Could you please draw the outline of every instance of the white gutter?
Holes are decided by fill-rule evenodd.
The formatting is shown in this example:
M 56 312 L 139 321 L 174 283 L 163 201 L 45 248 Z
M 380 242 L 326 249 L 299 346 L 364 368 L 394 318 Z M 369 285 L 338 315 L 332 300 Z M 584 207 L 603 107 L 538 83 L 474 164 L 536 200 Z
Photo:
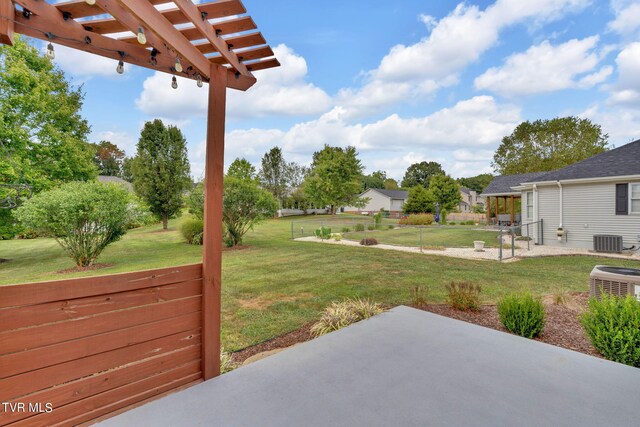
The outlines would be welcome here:
M 559 188 L 559 210 L 560 220 L 559 229 L 563 228 L 563 189 L 561 181 L 557 181 L 557 184 Z
M 535 184 L 538 185 L 552 185 L 558 182 L 565 184 L 572 184 L 604 182 L 619 182 L 640 180 L 640 175 L 636 175 L 618 176 L 591 178 L 576 179 L 555 181 L 542 181 L 522 183 L 518 186 L 510 187 L 513 189 L 522 189 L 530 186 Z

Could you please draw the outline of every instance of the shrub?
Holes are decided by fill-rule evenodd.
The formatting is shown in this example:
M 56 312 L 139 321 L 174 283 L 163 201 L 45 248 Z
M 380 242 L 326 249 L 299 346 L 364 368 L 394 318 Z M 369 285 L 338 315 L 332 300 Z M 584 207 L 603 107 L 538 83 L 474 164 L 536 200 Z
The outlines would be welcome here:
M 331 236 L 334 240 L 338 242 L 342 240 L 342 235 L 337 233 L 332 234 Z
M 466 220 L 465 224 L 468 225 L 472 226 L 475 225 L 475 221 L 471 220 L 467 221 Z
M 640 367 L 640 304 L 632 295 L 624 298 L 603 294 L 601 300 L 593 299 L 589 300 L 588 308 L 581 319 L 583 326 L 593 345 L 603 356 L 610 360 L 636 367 Z
M 360 245 L 366 246 L 370 246 L 377 245 L 378 243 L 378 241 L 374 238 L 365 238 L 360 241 Z
M 151 213 L 148 206 L 139 198 L 131 193 L 127 209 L 127 229 L 131 229 L 153 224 L 157 223 L 158 221 L 157 217 Z
M 379 226 L 380 225 L 382 221 L 383 213 L 381 212 L 379 212 L 373 215 L 374 221 L 375 226 Z
M 341 302 L 334 302 L 324 310 L 319 321 L 312 326 L 311 331 L 315 336 L 320 336 L 340 329 L 362 320 L 364 320 L 383 312 L 384 310 L 380 304 L 368 300 L 358 299 L 348 299 Z
M 356 224 L 354 228 L 355 231 L 358 232 L 362 232 L 366 229 L 365 228 L 364 224 Z
M 405 218 L 400 219 L 399 224 L 404 225 L 429 225 L 433 224 L 434 220 L 434 215 L 430 214 L 412 214 Z
M 395 226 L 393 225 L 388 225 L 388 227 L 386 228 L 390 229 L 390 230 L 395 228 Z
M 314 231 L 314 234 L 317 238 L 328 239 L 331 237 L 331 228 L 326 227 L 322 227 L 317 229 Z
M 529 293 L 513 294 L 507 295 L 500 299 L 497 304 L 497 309 L 500 320 L 507 330 L 515 334 L 528 338 L 534 338 L 541 334 L 543 330 L 545 322 L 545 313 L 543 304 L 540 300 Z
M 196 218 L 189 218 L 182 222 L 180 231 L 182 235 L 189 244 L 196 245 L 202 245 L 203 237 L 203 232 L 204 224 L 203 220 Z
M 349 227 L 343 227 L 341 231 L 343 233 L 349 233 L 351 231 Z
M 459 283 L 452 282 L 452 283 L 446 286 L 447 294 L 447 301 L 452 308 L 463 311 L 478 311 L 480 308 L 480 300 L 481 286 L 463 282 Z
M 428 301 L 428 288 L 424 288 L 420 286 L 416 286 L 411 288 L 410 292 L 411 296 L 411 305 L 417 307 L 421 307 L 427 305 Z
M 16 210 L 16 217 L 28 228 L 40 234 L 53 237 L 64 248 L 79 267 L 91 267 L 103 250 L 110 244 L 118 240 L 125 234 L 127 229 L 129 193 L 118 184 L 90 181 L 92 182 L 72 182 L 55 189 L 43 192 L 33 197 Z
M 367 230 L 371 231 L 375 230 L 375 226 L 373 225 L 368 225 L 367 228 Z

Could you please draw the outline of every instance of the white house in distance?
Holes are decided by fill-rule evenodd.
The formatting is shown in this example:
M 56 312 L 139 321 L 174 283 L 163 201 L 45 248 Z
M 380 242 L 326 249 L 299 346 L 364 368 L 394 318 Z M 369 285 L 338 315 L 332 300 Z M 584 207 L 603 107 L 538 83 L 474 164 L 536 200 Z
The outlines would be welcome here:
M 484 206 L 486 201 L 484 197 L 475 191 L 465 187 L 460 187 L 461 201 L 458 207 L 459 212 L 464 213 L 468 213 L 473 212 L 473 208 L 478 205 Z
M 500 197 L 509 198 L 522 197 L 522 224 L 542 220 L 542 230 L 535 229 L 531 235 L 538 244 L 584 248 L 603 251 L 615 251 L 608 246 L 629 248 L 640 245 L 640 140 L 631 143 L 552 172 L 498 177 L 490 185 L 484 193 L 488 198 L 487 207 L 491 207 L 491 198 Z M 505 188 L 505 183 L 509 183 L 509 188 Z M 603 246 L 603 238 L 607 243 Z
M 374 213 L 378 212 L 382 209 L 393 214 L 398 214 L 403 212 L 403 207 L 408 198 L 408 192 L 403 190 L 369 189 L 360 195 L 360 198 L 368 198 L 369 200 L 365 207 L 361 208 L 353 207 L 351 206 L 342 208 L 342 211 L 346 213 Z

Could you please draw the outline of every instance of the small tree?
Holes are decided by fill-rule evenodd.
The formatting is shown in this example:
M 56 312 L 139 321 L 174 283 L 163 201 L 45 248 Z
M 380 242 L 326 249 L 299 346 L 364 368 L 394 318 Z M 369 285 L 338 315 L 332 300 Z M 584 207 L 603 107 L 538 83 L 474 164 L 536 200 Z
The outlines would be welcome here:
M 149 206 L 151 211 L 161 219 L 165 230 L 168 228 L 168 220 L 179 214 L 183 204 L 183 195 L 192 185 L 185 138 L 177 127 L 171 126 L 165 127 L 162 121 L 157 119 L 152 122 L 147 122 L 143 128 L 137 148 L 137 155 L 133 164 L 133 182 L 135 190 L 146 202 Z
M 279 202 L 283 200 L 286 194 L 289 168 L 283 156 L 282 151 L 279 147 L 274 147 L 263 156 L 261 163 L 262 168 L 260 172 L 260 177 L 263 188 L 270 192 Z
M 105 247 L 120 239 L 126 232 L 129 215 L 128 210 L 129 194 L 121 185 L 93 181 L 84 183 L 78 182 L 68 183 L 58 188 L 41 193 L 26 202 L 16 212 L 18 219 L 27 227 L 41 234 L 53 237 L 69 254 L 79 267 L 92 266 Z
M 241 244 L 245 234 L 259 222 L 274 215 L 278 208 L 278 204 L 273 195 L 269 192 L 260 188 L 256 182 L 249 180 L 242 180 L 235 177 L 226 176 L 224 184 L 223 217 L 223 221 L 225 228 L 225 241 L 226 245 L 231 247 Z
M 425 189 L 422 185 L 417 185 L 409 191 L 407 202 L 403 205 L 404 212 L 408 214 L 429 213 L 434 212 L 436 200 L 430 190 Z
M 104 140 L 96 144 L 90 144 L 95 151 L 94 161 L 99 170 L 100 175 L 113 176 L 122 177 L 122 165 L 125 158 L 125 152 L 112 143 Z
M 446 175 L 437 175 L 431 179 L 431 181 L 429 189 L 433 195 L 437 203 L 439 203 L 440 207 L 447 210 L 455 210 L 463 198 L 460 193 L 460 187 L 454 179 Z
M 232 176 L 244 180 L 257 180 L 256 170 L 254 166 L 247 160 L 243 158 L 235 158 L 237 159 L 231 164 L 227 173 L 227 176 Z

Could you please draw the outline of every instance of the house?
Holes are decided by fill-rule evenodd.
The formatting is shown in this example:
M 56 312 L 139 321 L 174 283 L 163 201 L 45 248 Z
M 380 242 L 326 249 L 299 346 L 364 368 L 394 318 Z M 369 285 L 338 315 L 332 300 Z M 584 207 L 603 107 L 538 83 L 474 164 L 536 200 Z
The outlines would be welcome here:
M 361 208 L 353 207 L 346 207 L 342 209 L 343 212 L 356 213 L 374 213 L 383 210 L 393 213 L 403 213 L 403 207 L 408 198 L 408 192 L 401 190 L 373 189 L 369 189 L 358 196 L 361 198 L 367 198 L 369 200 L 365 207 Z
M 134 192 L 133 185 L 129 182 L 119 177 L 113 176 L 100 175 L 97 179 L 99 182 L 106 183 L 116 183 L 121 185 L 130 192 L 132 193 Z
M 479 205 L 484 206 L 486 199 L 481 195 L 480 195 L 474 190 L 464 187 L 460 187 L 461 201 L 458 207 L 459 212 L 464 213 L 468 213 L 473 212 L 473 208 Z
M 640 244 L 640 140 L 628 144 L 555 171 L 539 173 L 498 177 L 488 186 L 483 195 L 487 197 L 487 216 L 491 215 L 491 200 L 503 199 L 513 205 L 515 199 L 521 199 L 521 217 L 524 224 L 542 221 L 542 227 L 534 226 L 534 232 L 530 235 L 540 244 L 593 249 L 593 236 L 602 234 L 622 236 L 625 248 Z

